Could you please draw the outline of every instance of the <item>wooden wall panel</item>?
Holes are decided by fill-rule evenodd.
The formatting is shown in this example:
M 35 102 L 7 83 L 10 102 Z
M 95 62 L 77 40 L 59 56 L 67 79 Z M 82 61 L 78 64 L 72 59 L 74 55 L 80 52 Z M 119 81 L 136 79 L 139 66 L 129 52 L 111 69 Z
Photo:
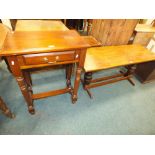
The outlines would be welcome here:
M 109 33 L 109 28 L 111 25 L 111 20 L 101 20 L 102 22 L 99 33 L 99 35 L 100 33 L 99 38 L 95 38 L 98 40 L 102 43 L 105 43 Z M 93 35 L 93 34 L 92 33 L 92 35 Z
M 127 44 L 139 20 L 135 19 L 94 19 L 92 25 L 92 30 L 90 34 L 91 35 L 95 37 L 96 39 L 102 43 L 102 45 L 120 45 Z

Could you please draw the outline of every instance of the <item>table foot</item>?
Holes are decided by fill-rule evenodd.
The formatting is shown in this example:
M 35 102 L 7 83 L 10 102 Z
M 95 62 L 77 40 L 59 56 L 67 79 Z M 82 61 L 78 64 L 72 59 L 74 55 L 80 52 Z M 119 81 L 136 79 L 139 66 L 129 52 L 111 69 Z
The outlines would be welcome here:
M 120 71 L 121 74 L 125 77 L 126 77 L 133 74 L 135 69 L 136 69 L 135 66 L 131 66 L 130 68 L 130 65 L 127 69 L 129 70 L 125 73 L 122 71 Z M 135 83 L 129 78 L 127 78 L 127 79 L 131 85 L 135 86 Z
M 33 115 L 34 113 L 35 115 L 35 111 L 34 107 L 30 106 L 28 108 L 29 113 Z
M 93 98 L 92 94 L 88 88 L 86 88 L 86 85 L 82 79 L 81 78 L 81 82 L 83 86 L 83 88 L 86 92 L 87 90 L 87 93 L 92 100 Z M 90 83 L 89 82 L 89 84 L 90 84 Z
M 134 86 L 135 86 L 135 84 L 130 78 L 126 79 Z
M 15 118 L 15 115 L 11 113 L 11 112 L 8 108 L 4 113 L 7 117 L 11 118 Z
M 87 92 L 90 98 L 93 99 L 92 93 L 91 93 L 89 89 L 85 88 L 85 89 Z
M 73 96 L 72 99 L 72 103 L 75 104 L 77 100 L 77 96 Z

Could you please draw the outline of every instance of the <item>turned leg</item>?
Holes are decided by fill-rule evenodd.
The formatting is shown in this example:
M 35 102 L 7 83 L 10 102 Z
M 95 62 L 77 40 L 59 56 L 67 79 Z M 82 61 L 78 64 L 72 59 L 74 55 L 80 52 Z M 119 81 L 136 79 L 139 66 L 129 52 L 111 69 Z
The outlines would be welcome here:
M 80 82 L 82 69 L 78 67 L 76 70 L 75 80 L 74 84 L 74 88 L 72 98 L 72 103 L 75 103 L 77 100 L 77 95 Z
M 24 69 L 24 73 L 26 77 L 26 80 L 31 87 L 32 85 L 32 81 L 30 71 L 25 70 L 27 71 L 25 71 Z
M 32 82 L 30 72 L 26 70 L 23 70 L 23 75 L 26 82 L 28 86 L 29 92 L 30 90 L 33 94 L 32 86 Z
M 92 95 L 87 86 L 89 86 L 90 82 L 91 84 L 92 76 L 92 72 L 88 72 L 84 74 L 84 83 L 83 81 L 84 88 L 87 92 L 90 98 L 92 98 Z
M 136 69 L 136 65 L 131 65 L 127 67 L 128 69 L 128 71 L 123 75 L 125 76 L 129 76 L 134 74 Z M 130 76 L 127 80 L 134 86 L 135 86 L 134 82 L 130 79 Z
M 70 89 L 71 95 L 73 93 L 73 89 L 71 85 L 71 79 L 73 66 L 74 65 L 70 64 L 66 66 L 66 83 L 67 87 Z
M 15 117 L 8 108 L 0 96 L 0 108 L 4 114 L 8 117 L 13 118 Z
M 9 56 L 11 57 L 7 57 L 7 59 L 9 63 L 9 65 L 11 69 L 12 73 L 16 79 L 17 82 L 24 98 L 25 98 L 27 104 L 28 110 L 31 114 L 34 114 L 35 112 L 34 106 L 33 105 L 32 92 L 33 91 L 29 90 L 29 85 L 27 83 L 28 79 L 26 78 L 24 78 L 24 76 L 23 72 L 20 68 L 20 64 L 19 66 L 18 61 L 16 57 L 17 56 Z
M 32 95 L 32 93 L 29 89 L 29 87 L 24 79 L 24 77 L 20 76 L 22 77 L 16 77 L 16 79 L 20 88 L 21 91 L 26 101 L 28 108 L 29 112 L 32 114 L 36 113 L 35 112 L 33 104 Z
M 82 69 L 84 66 L 85 59 L 86 53 L 86 49 L 83 49 L 75 51 L 77 52 L 76 55 L 76 59 L 79 59 L 79 62 L 77 64 L 75 78 L 74 83 L 74 87 L 72 97 L 72 103 L 75 103 L 77 101 L 78 97 L 77 94 L 78 96 L 78 91 L 81 78 Z
M 84 86 L 85 86 L 90 84 L 92 79 L 92 72 L 88 72 L 84 74 Z

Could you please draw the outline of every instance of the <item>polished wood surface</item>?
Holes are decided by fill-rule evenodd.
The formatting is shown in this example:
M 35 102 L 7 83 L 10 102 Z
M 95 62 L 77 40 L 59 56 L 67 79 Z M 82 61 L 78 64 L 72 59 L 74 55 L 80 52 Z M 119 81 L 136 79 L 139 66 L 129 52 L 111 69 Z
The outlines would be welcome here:
M 85 62 L 84 68 L 86 72 L 95 71 L 99 70 L 112 68 L 122 66 L 140 63 L 144 62 L 151 61 L 155 60 L 155 54 L 144 47 L 140 45 L 122 45 L 120 46 L 115 46 L 95 47 L 87 49 L 86 57 Z
M 43 31 L 31 32 L 20 32 L 8 33 L 7 38 L 6 36 L 5 42 L 0 54 L 1 56 L 14 55 L 30 54 L 47 52 L 62 51 L 75 49 L 86 48 L 93 46 L 98 46 L 101 44 L 92 37 L 82 37 L 74 30 L 69 30 L 67 31 L 51 31 L 47 32 Z
M 0 54 L 5 40 L 8 33 L 11 32 L 11 29 L 6 26 L 5 25 L 0 23 Z M 10 69 L 7 61 L 4 57 L 4 60 L 6 64 L 9 71 L 10 71 Z M 1 55 L 0 57 L 0 61 L 2 59 Z
M 137 24 L 135 28 L 135 31 L 140 32 L 155 32 L 155 27 L 151 25 L 143 24 Z
M 92 29 L 90 33 L 90 35 L 91 35 L 97 39 L 98 41 L 102 43 L 102 45 L 107 45 L 105 46 L 112 45 L 123 45 L 128 44 L 128 42 L 132 35 L 138 21 L 137 19 L 93 19 L 92 25 Z
M 122 45 L 118 46 L 108 46 L 92 48 L 87 49 L 86 57 L 84 67 L 85 73 L 83 81 L 82 79 L 83 87 L 87 92 L 88 94 L 92 99 L 92 95 L 89 89 L 108 84 L 113 83 L 124 80 L 128 80 L 133 86 L 135 85 L 131 78 L 134 73 L 136 69 L 136 64 L 142 63 L 145 62 L 154 61 L 155 59 L 155 53 L 154 53 L 150 51 L 146 48 L 140 45 Z M 106 77 L 102 77 L 93 79 L 92 75 L 92 71 L 93 72 L 100 70 L 102 70 L 119 67 L 121 66 L 126 66 L 126 71 L 120 71 L 120 73 Z
M 79 35 L 76 31 L 72 30 L 66 31 L 36 31 L 34 32 L 30 31 L 24 32 L 20 31 L 16 31 L 13 33 L 8 33 L 3 46 L 2 51 L 0 55 L 5 57 L 7 60 L 11 69 L 12 73 L 16 79 L 17 82 L 25 100 L 28 108 L 28 110 L 31 114 L 35 114 L 35 110 L 33 102 L 34 100 L 46 97 L 53 96 L 65 93 L 70 93 L 71 97 L 72 103 L 76 102 L 78 98 L 78 90 L 80 83 L 80 79 L 85 60 L 86 50 L 88 47 L 99 46 L 100 44 L 95 38 L 91 37 L 83 37 Z M 49 91 L 47 92 L 43 92 L 36 94 L 33 93 L 31 77 L 30 76 L 30 69 L 54 66 L 55 65 L 67 65 L 66 70 L 66 87 L 58 90 Z M 74 83 L 72 87 L 71 83 L 71 74 L 73 63 L 77 63 L 75 73 L 76 73 Z
M 65 52 L 59 52 L 51 53 L 35 54 L 24 55 L 22 56 L 23 58 L 23 64 L 28 65 L 46 64 L 52 64 L 58 62 L 67 61 L 71 61 L 75 59 L 75 52 L 73 51 L 67 51 Z
M 8 32 L 11 31 L 9 28 L 4 25 L 0 23 L 0 51 L 2 47 L 5 39 L 7 35 Z
M 18 20 L 16 24 L 16 25 L 15 31 L 64 31 L 69 30 L 61 21 L 57 21 L 43 20 Z

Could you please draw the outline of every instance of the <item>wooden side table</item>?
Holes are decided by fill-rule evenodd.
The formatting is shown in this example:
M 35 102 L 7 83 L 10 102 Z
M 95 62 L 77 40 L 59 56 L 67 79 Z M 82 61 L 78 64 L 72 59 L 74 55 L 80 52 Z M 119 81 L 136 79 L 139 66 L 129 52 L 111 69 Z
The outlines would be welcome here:
M 53 96 L 66 93 L 70 93 L 73 104 L 77 101 L 78 95 L 77 95 L 80 82 L 80 78 L 82 70 L 84 63 L 86 51 L 87 48 L 93 46 L 98 46 L 101 44 L 92 37 L 83 37 L 79 35 L 76 31 L 72 30 L 67 31 L 40 31 L 30 32 L 16 31 L 13 33 L 9 33 L 6 38 L 4 45 L 0 54 L 0 56 L 4 56 L 7 59 L 13 75 L 15 78 L 26 101 L 28 109 L 31 114 L 35 113 L 33 102 L 36 99 L 44 98 L 46 97 Z M 71 68 L 69 67 L 66 74 L 66 87 L 62 89 L 45 92 L 34 94 L 29 76 L 29 69 L 44 67 L 50 66 L 61 65 L 74 64 L 72 63 L 77 63 L 76 74 L 75 76 L 74 87 L 71 86 Z
M 146 48 L 140 45 L 121 45 L 119 46 L 111 46 L 95 47 L 87 49 L 86 59 L 85 60 L 84 69 L 85 73 L 83 83 L 84 88 L 88 93 L 88 94 L 91 98 L 92 96 L 89 90 L 96 87 L 116 82 L 123 80 L 127 80 L 133 85 L 134 85 L 133 81 L 131 79 L 132 75 L 133 75 L 136 68 L 136 64 L 142 63 L 144 62 L 155 61 L 155 53 L 154 53 L 150 51 Z M 125 66 L 127 67 L 127 71 L 121 71 L 120 73 L 109 76 L 101 77 L 97 78 L 93 78 L 91 75 L 97 71 L 110 69 L 113 68 L 119 67 L 121 66 Z

